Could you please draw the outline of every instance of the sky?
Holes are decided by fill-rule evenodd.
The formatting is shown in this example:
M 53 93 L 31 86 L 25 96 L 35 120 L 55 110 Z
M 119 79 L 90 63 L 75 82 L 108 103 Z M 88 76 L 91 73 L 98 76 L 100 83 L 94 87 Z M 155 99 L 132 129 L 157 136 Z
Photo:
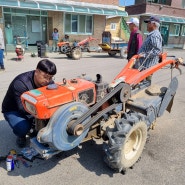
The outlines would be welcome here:
M 122 6 L 126 6 L 133 5 L 135 1 L 136 0 L 119 0 L 119 5 Z

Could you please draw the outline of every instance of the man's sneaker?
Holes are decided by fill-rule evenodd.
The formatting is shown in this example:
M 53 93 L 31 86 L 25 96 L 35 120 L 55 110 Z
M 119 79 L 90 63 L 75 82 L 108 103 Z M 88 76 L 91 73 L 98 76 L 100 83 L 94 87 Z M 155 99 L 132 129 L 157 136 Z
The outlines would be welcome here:
M 22 148 L 26 146 L 26 137 L 17 137 L 16 142 L 17 146 L 20 148 Z

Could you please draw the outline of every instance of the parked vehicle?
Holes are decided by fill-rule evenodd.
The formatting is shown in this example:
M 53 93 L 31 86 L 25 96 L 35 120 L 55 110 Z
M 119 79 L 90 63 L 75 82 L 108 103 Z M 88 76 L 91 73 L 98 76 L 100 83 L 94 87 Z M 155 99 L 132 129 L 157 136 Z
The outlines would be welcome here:
M 125 47 L 128 44 L 125 41 L 121 40 L 117 40 L 113 42 L 112 41 L 111 33 L 108 31 L 104 31 L 102 34 L 102 43 L 99 44 L 100 48 L 101 47 L 103 51 L 108 53 L 109 56 L 113 57 L 118 53 L 119 53 L 121 58 L 126 58 Z
M 79 42 L 77 42 L 75 41 L 71 46 L 69 41 L 63 41 L 58 43 L 59 51 L 59 53 L 64 54 L 68 55 L 67 56 L 67 57 L 77 60 L 81 58 L 83 50 L 84 51 L 89 51 L 89 42 L 93 41 L 94 40 L 98 40 L 92 37 L 89 37 Z
M 23 60 L 26 48 L 27 50 L 28 48 L 28 39 L 30 38 L 26 37 L 21 37 L 17 35 L 15 37 L 14 35 L 15 46 L 15 50 L 17 57 L 17 61 L 19 60 Z
M 18 62 L 18 60 L 22 60 L 24 58 L 25 50 L 21 45 L 16 45 L 15 52 L 16 52 L 17 60 Z

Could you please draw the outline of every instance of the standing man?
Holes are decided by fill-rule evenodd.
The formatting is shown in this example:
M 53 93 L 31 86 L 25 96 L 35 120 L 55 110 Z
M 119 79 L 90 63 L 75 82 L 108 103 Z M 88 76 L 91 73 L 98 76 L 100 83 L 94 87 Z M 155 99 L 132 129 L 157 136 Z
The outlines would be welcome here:
M 134 17 L 130 19 L 127 23 L 129 25 L 130 33 L 131 31 L 130 36 L 127 49 L 127 58 L 129 61 L 132 57 L 133 56 L 137 54 L 142 44 L 142 42 L 143 40 L 141 31 L 139 29 L 139 19 Z
M 13 132 L 17 137 L 16 144 L 17 142 L 18 147 L 25 147 L 26 145 L 26 136 L 29 132 L 32 126 L 33 122 L 33 117 L 27 112 L 25 110 L 22 104 L 21 100 L 21 96 L 24 92 L 54 83 L 52 79 L 54 75 L 55 75 L 57 71 L 56 67 L 54 63 L 47 59 L 42 59 L 37 65 L 36 69 L 31 71 L 25 72 L 21 74 L 20 74 L 16 77 L 14 79 L 10 84 L 2 104 L 2 112 L 6 121 L 8 122 L 10 126 L 13 130 Z
M 145 23 L 147 23 L 147 30 L 149 33 L 146 38 L 138 52 L 139 56 L 139 64 L 137 68 L 139 67 L 142 70 L 146 69 L 157 64 L 159 61 L 159 56 L 162 52 L 162 37 L 160 31 L 159 33 L 160 22 L 159 18 L 155 16 L 152 16 L 148 19 L 144 20 Z
M 54 30 L 52 34 L 53 43 L 52 46 L 53 53 L 54 51 L 57 52 L 57 44 L 59 39 L 59 35 L 58 30 L 57 28 L 54 28 Z
M 4 51 L 5 47 L 4 42 L 4 38 L 3 33 L 1 27 L 0 30 L 0 70 L 3 71 L 5 70 L 4 63 Z

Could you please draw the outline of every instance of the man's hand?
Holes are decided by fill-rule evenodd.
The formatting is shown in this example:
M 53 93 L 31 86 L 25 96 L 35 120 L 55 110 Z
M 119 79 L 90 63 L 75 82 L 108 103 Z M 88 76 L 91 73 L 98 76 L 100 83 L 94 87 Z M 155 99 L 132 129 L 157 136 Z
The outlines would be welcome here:
M 176 61 L 180 64 L 184 66 L 185 64 L 182 57 L 178 58 L 176 58 Z
M 141 52 L 143 53 L 139 53 L 138 55 L 138 58 L 145 58 L 145 53 Z

